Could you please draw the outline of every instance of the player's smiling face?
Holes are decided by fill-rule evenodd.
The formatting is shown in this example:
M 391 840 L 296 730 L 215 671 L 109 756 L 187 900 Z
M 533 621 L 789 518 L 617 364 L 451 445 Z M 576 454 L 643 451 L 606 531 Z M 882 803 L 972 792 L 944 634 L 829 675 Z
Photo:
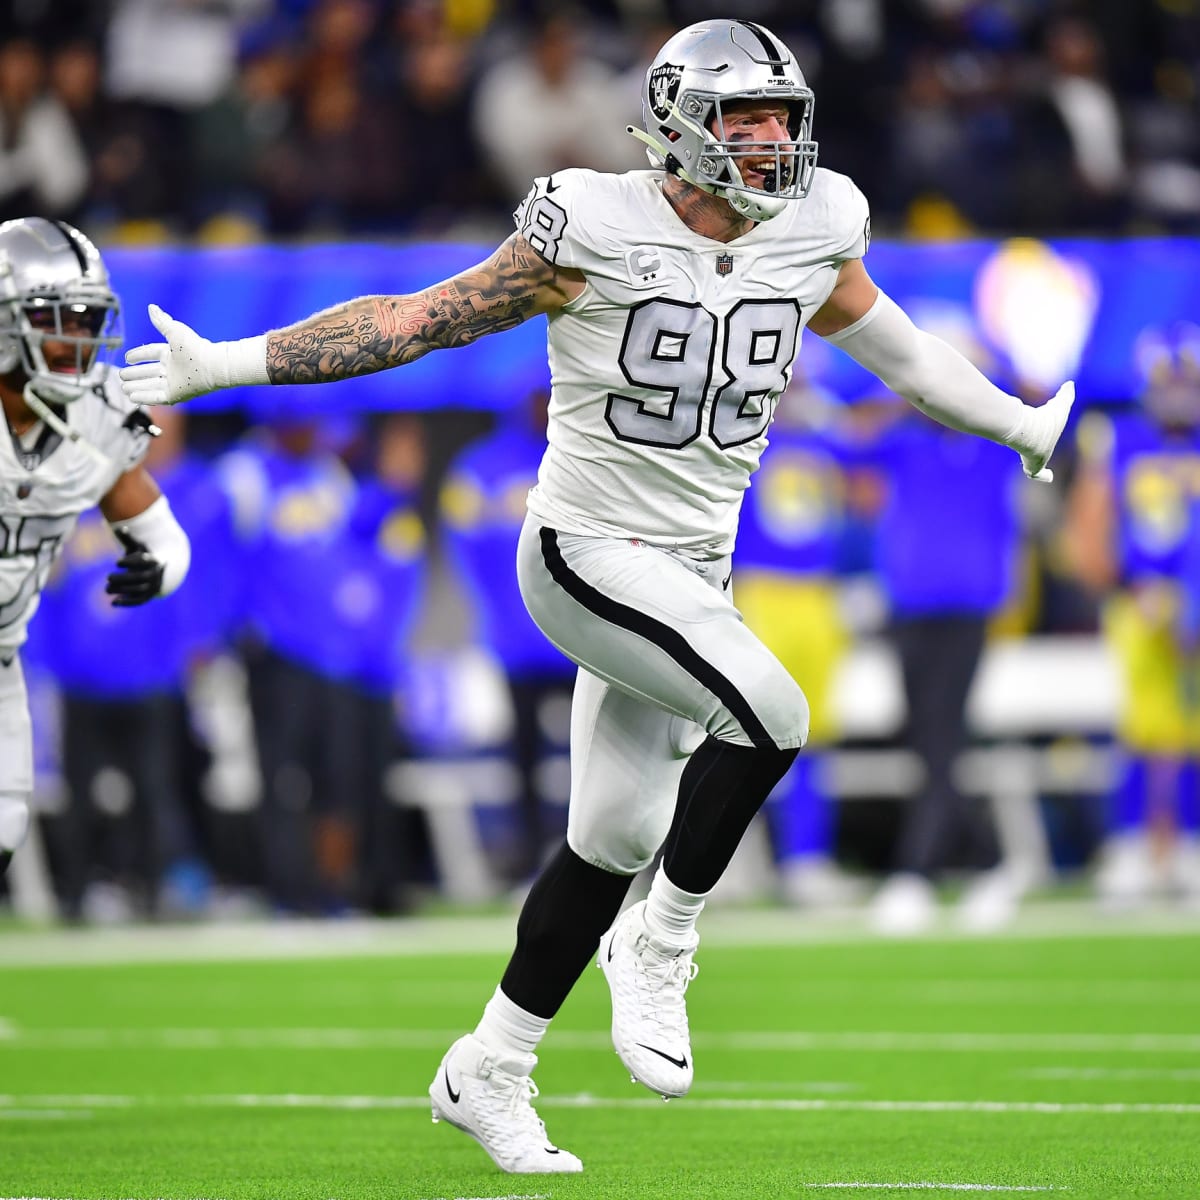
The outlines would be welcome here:
M 787 143 L 793 140 L 788 128 L 790 113 L 788 105 L 759 100 L 734 101 L 722 106 L 720 117 L 714 115 L 711 131 L 718 140 L 738 145 L 737 165 L 746 186 L 769 191 L 775 190 L 775 186 L 768 186 L 768 177 L 773 182 L 779 163 L 776 154 L 778 143 Z M 754 152 L 761 149 L 761 155 Z

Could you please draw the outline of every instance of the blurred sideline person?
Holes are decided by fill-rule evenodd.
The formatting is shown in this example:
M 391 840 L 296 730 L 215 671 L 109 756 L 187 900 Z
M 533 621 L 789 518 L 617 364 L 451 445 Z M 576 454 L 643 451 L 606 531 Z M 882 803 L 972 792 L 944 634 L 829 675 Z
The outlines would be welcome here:
M 258 825 L 263 877 L 269 901 L 282 914 L 314 914 L 343 912 L 354 897 L 360 788 L 359 704 L 351 679 L 361 659 L 359 634 L 345 620 L 347 606 L 356 604 L 362 549 L 352 528 L 359 492 L 357 481 L 330 443 L 316 414 L 295 417 L 279 412 L 251 432 L 219 461 L 218 470 L 232 501 L 238 544 L 242 656 L 246 666 L 262 785 Z
M 1078 432 L 1080 466 L 1069 499 L 1064 539 L 1081 580 L 1104 597 L 1103 633 L 1117 660 L 1123 681 L 1123 701 L 1117 732 L 1121 756 L 1094 879 L 1099 899 L 1116 907 L 1143 904 L 1162 892 L 1200 902 L 1200 438 L 1200 325 L 1181 323 L 1143 331 L 1134 348 L 1143 385 L 1138 406 L 1111 413 L 1090 412 Z
M 779 400 L 770 434 L 770 450 L 745 493 L 734 560 L 738 606 L 749 629 L 757 634 L 803 688 L 811 710 L 806 753 L 798 757 L 774 790 L 767 811 L 784 900 L 799 906 L 818 908 L 845 906 L 861 897 L 860 883 L 838 867 L 834 857 L 836 804 L 828 793 L 826 749 L 838 736 L 832 693 L 836 669 L 850 647 L 850 635 L 840 611 L 837 578 L 846 504 L 845 451 L 832 422 L 836 398 L 795 382 Z
M 8 433 L 0 443 L 0 874 L 27 835 L 33 786 L 31 724 L 19 652 L 53 563 L 82 512 L 98 504 L 120 547 L 116 568 L 109 573 L 105 587 L 117 607 L 135 606 L 176 591 L 188 571 L 191 545 L 151 475 L 141 465 L 155 428 L 146 413 L 125 400 L 105 353 L 119 346 L 119 302 L 97 248 L 73 226 L 31 216 L 0 224 L 0 395 Z
M 876 568 L 890 609 L 889 635 L 899 660 L 906 702 L 905 744 L 918 755 L 924 780 L 905 804 L 889 875 L 872 900 L 871 921 L 879 932 L 900 936 L 926 930 L 937 918 L 936 885 L 949 870 L 965 868 L 975 873 L 955 918 L 980 931 L 1005 925 L 1014 914 L 1021 889 L 1002 867 L 996 831 L 985 799 L 963 795 L 955 780 L 956 763 L 971 741 L 966 718 L 968 696 L 982 657 L 990 621 L 1015 590 L 1021 545 L 1017 463 L 998 446 L 936 425 L 900 406 L 894 421 L 880 431 L 869 456 L 883 477 L 885 499 L 878 518 Z
M 426 432 L 418 414 L 388 411 L 375 417 L 371 426 L 370 465 L 359 474 L 345 552 L 339 559 L 337 581 L 327 581 L 339 598 L 334 614 L 354 649 L 347 677 L 354 718 L 347 733 L 354 751 L 349 785 L 356 804 L 357 877 L 353 893 L 357 905 L 379 916 L 410 911 L 416 903 L 413 813 L 396 805 L 388 787 L 388 774 L 397 762 L 410 756 L 410 746 L 398 719 L 396 697 L 426 591 L 428 557 L 426 531 L 419 509 L 427 462 Z
M 552 839 L 548 827 L 545 766 L 557 742 L 567 743 L 567 735 L 556 735 L 555 715 L 559 702 L 568 712 L 576 667 L 545 638 L 528 614 L 512 567 L 526 513 L 526 498 L 537 481 L 538 466 L 545 450 L 549 380 L 530 389 L 520 410 L 504 420 L 497 430 L 467 445 L 451 464 L 440 496 L 440 511 L 448 550 L 469 597 L 475 621 L 474 637 L 500 662 L 509 688 L 514 722 L 512 752 L 520 779 L 518 806 L 519 838 L 507 867 L 510 882 L 519 885 L 532 881 L 549 850 L 556 849 L 562 833 Z
M 580 1159 L 552 1145 L 532 1105 L 537 1045 L 596 949 L 613 997 L 613 1044 L 629 1073 L 657 1094 L 683 1096 L 694 1077 L 684 992 L 695 973 L 696 920 L 751 821 L 807 740 L 808 702 L 784 666 L 743 623 L 731 597 L 731 559 L 740 504 L 805 327 L 830 338 L 900 393 L 940 419 L 1002 442 L 1022 454 L 1028 474 L 1043 477 L 1074 397 L 1069 383 L 1042 409 L 1000 391 L 945 343 L 920 331 L 873 283 L 861 263 L 870 236 L 867 202 L 849 179 L 818 167 L 810 122 L 813 98 L 788 48 L 760 25 L 734 19 L 695 23 L 669 40 L 646 74 L 644 140 L 658 169 L 611 175 L 573 168 L 537 180 L 516 214 L 517 231 L 485 262 L 416 294 L 360 297 L 278 332 L 213 344 L 154 306 L 150 317 L 166 340 L 130 351 L 122 376 L 131 401 L 172 404 L 220 387 L 338 380 L 406 364 L 437 348 L 463 345 L 545 313 L 552 382 L 548 442 L 518 549 L 517 569 L 525 604 L 545 635 L 579 666 L 572 716 L 572 784 L 567 840 L 534 883 L 517 922 L 517 946 L 476 1030 L 453 1043 L 430 1086 L 433 1114 L 475 1137 L 503 1170 L 524 1173 L 579 1171 Z M 620 913 L 630 884 L 663 847 L 648 898 Z
M 47 836 L 55 848 L 64 911 L 91 920 L 137 914 L 197 914 L 210 897 L 212 846 L 201 782 L 207 762 L 192 730 L 186 694 L 194 671 L 221 647 L 229 632 L 226 599 L 232 593 L 228 502 L 205 462 L 186 449 L 184 412 L 165 408 L 157 419 L 161 433 L 151 444 L 144 462 L 185 527 L 195 555 L 188 586 L 145 612 L 134 614 L 113 606 L 104 591 L 112 540 L 98 511 L 84 513 L 64 549 L 43 595 L 38 632 L 44 660 L 57 682 L 62 700 L 62 767 L 70 803 L 65 821 L 48 822 Z

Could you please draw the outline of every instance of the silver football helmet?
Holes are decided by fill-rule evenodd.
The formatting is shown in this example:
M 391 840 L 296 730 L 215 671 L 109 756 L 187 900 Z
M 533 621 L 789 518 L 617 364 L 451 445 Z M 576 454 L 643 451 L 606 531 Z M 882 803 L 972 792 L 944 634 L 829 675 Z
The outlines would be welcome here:
M 81 397 L 102 378 L 104 363 L 121 342 L 119 299 L 110 286 L 108 272 L 95 245 L 78 230 L 64 223 L 35 216 L 0 223 L 0 375 L 19 369 L 27 376 L 26 391 L 51 404 L 66 404 Z
M 724 199 L 741 215 L 760 222 L 780 213 L 790 201 L 803 198 L 810 189 L 819 149 L 811 134 L 814 98 L 791 52 L 781 40 L 761 26 L 748 21 L 723 19 L 699 22 L 680 31 L 663 46 L 647 70 L 642 96 L 644 131 L 628 126 L 628 132 L 646 144 L 651 162 Z M 790 140 L 750 143 L 728 138 L 723 112 L 732 102 L 749 101 L 785 102 L 790 113 L 787 124 Z M 753 172 L 763 179 L 761 186 L 752 186 L 744 176 Z M 754 172 L 742 170 L 749 161 L 754 164 Z

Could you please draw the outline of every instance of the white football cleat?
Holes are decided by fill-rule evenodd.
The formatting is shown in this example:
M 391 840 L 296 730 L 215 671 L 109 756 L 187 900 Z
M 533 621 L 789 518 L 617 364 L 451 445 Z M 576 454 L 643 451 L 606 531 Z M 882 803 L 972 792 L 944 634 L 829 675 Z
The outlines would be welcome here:
M 992 933 L 1009 926 L 1016 918 L 1024 890 L 1018 872 L 1002 863 L 991 869 L 980 872 L 966 887 L 955 909 L 954 918 L 956 925 L 963 931 L 973 933 Z
M 780 889 L 783 900 L 793 906 L 812 909 L 845 909 L 859 904 L 864 898 L 866 889 L 864 882 L 845 871 L 826 855 L 807 855 L 786 860 L 779 864 Z
M 874 931 L 884 936 L 903 937 L 919 935 L 931 929 L 938 917 L 938 902 L 936 889 L 927 878 L 914 872 L 900 872 L 889 876 L 882 885 L 871 902 L 869 920 Z
M 700 938 L 695 934 L 689 947 L 679 951 L 650 936 L 644 921 L 645 900 L 624 910 L 601 942 L 598 963 L 609 984 L 612 1000 L 612 1036 L 615 1050 L 633 1078 L 665 1099 L 686 1095 L 694 1078 L 685 992 L 699 970 L 692 959 Z
M 1097 897 L 1101 905 L 1112 910 L 1122 910 L 1136 908 L 1149 903 L 1155 898 L 1161 887 L 1160 875 L 1149 837 L 1140 831 L 1112 834 L 1099 848 L 1093 882 Z
M 1187 833 L 1178 835 L 1172 849 L 1170 861 L 1170 876 L 1173 891 L 1186 907 L 1200 909 L 1200 837 L 1195 834 Z
M 454 1043 L 447 1052 L 429 1089 L 434 1124 L 444 1120 L 476 1140 L 502 1170 L 512 1173 L 566 1173 L 583 1171 L 582 1160 L 548 1141 L 544 1125 L 531 1104 L 538 1091 L 530 1076 L 538 1060 L 531 1054 L 527 1060 L 502 1062 L 469 1033 Z

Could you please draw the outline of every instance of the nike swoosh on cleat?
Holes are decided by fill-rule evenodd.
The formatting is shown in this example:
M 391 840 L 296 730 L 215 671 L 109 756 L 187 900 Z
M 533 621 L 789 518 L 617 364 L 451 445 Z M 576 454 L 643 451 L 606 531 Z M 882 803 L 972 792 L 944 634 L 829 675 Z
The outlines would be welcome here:
M 455 1092 L 451 1084 L 448 1072 L 448 1068 L 444 1068 L 444 1073 L 446 1088 L 449 1096 L 452 1103 L 456 1104 L 460 1101 L 461 1091 Z
M 677 1058 L 661 1050 L 643 1043 L 637 1043 L 640 1047 L 658 1055 L 675 1066 L 682 1070 L 686 1070 L 687 1066 L 687 1061 L 685 1056 L 681 1056 Z

